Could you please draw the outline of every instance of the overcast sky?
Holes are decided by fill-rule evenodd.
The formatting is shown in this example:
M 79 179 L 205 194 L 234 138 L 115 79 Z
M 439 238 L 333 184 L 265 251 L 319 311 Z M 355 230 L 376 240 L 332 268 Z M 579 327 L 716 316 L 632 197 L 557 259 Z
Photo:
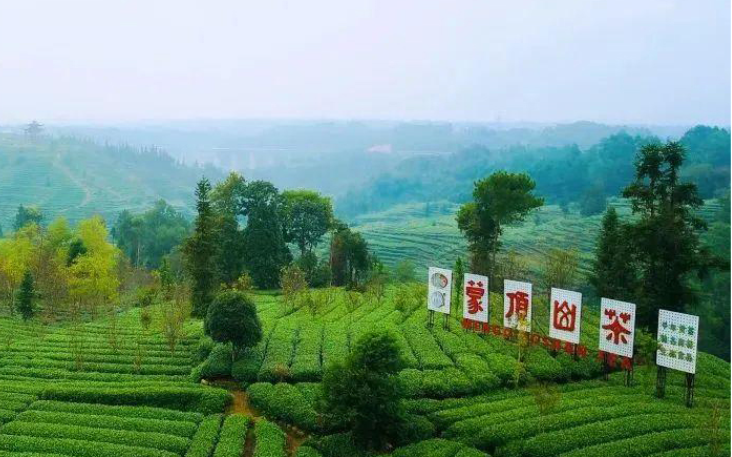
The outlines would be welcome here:
M 119 121 L 195 118 L 334 118 L 560 122 L 582 120 L 616 123 L 679 124 L 730 122 L 730 0 L 535 0 L 366 1 L 124 0 L 0 0 L 0 122 L 50 121 Z

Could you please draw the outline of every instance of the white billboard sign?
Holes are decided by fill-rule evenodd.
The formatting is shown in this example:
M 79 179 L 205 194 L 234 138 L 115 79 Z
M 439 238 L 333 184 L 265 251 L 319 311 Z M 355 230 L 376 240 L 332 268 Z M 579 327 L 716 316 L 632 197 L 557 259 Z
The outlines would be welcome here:
M 452 270 L 430 267 L 428 274 L 428 310 L 448 314 L 450 313 L 452 277 Z
M 504 327 L 516 329 L 527 332 L 531 332 L 531 316 L 532 284 L 530 283 L 510 280 L 504 280 Z
M 636 314 L 636 308 L 635 304 L 620 301 L 606 298 L 601 298 L 600 323 L 599 350 L 630 358 L 633 358 L 634 329 Z
M 489 316 L 489 306 L 490 302 L 489 297 L 488 278 L 485 276 L 467 273 L 464 275 L 463 290 L 463 318 L 479 322 L 487 323 Z
M 579 344 L 580 340 L 580 330 L 582 299 L 582 294 L 579 292 L 555 288 L 552 288 L 550 298 L 550 314 L 549 337 L 572 343 Z
M 689 373 L 695 373 L 697 354 L 697 348 L 699 324 L 699 317 L 692 315 L 664 310 L 659 310 L 658 327 L 658 347 L 656 361 L 657 365 Z

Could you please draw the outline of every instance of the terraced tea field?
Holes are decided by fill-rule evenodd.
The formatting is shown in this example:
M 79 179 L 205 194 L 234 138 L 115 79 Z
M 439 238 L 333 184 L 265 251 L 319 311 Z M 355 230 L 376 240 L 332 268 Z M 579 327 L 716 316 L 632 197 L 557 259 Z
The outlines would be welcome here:
M 362 234 L 382 262 L 391 267 L 403 259 L 409 259 L 421 269 L 418 273 L 425 273 L 428 265 L 451 267 L 458 255 L 465 255 L 467 243 L 457 227 L 455 215 L 460 205 L 444 202 L 429 204 L 430 214 L 425 216 L 425 204 L 404 204 L 382 212 L 359 216 L 355 222 L 356 229 Z M 601 223 L 602 216 L 583 217 L 574 210 L 565 215 L 557 205 L 546 205 L 526 218 L 526 222 L 514 227 L 506 227 L 502 239 L 504 249 L 516 251 L 528 264 L 529 269 L 536 272 L 540 264 L 540 256 L 550 248 L 573 248 L 578 250 L 580 257 L 580 269 L 585 274 L 589 269 Z M 720 207 L 717 200 L 707 200 L 700 211 L 701 216 L 707 220 L 711 220 Z M 621 215 L 630 216 L 630 209 L 625 200 L 614 199 L 609 202 Z
M 0 134 L 0 193 L 3 197 L 0 203 L 0 223 L 6 230 L 11 227 L 18 205 L 37 205 L 43 212 L 46 224 L 57 216 L 64 216 L 73 222 L 97 214 L 101 215 L 111 224 L 122 210 L 140 212 L 149 209 L 157 199 L 164 198 L 172 205 L 188 214 L 193 196 L 191 189 L 204 172 L 203 169 L 180 165 L 168 156 L 150 152 L 143 154 L 133 148 L 121 147 L 110 147 L 68 138 L 48 139 L 34 143 L 27 142 L 22 136 Z M 206 175 L 216 180 L 223 174 L 219 171 L 207 168 Z
M 109 319 L 72 327 L 29 325 L 7 318 L 0 318 L 0 336 L 2 343 L 0 364 L 0 456 L 62 456 L 113 457 L 129 456 L 154 457 L 190 456 L 195 457 L 233 457 L 242 455 L 248 428 L 253 425 L 248 417 L 237 415 L 224 415 L 231 400 L 230 394 L 222 389 L 200 385 L 189 380 L 194 351 L 200 336 L 200 322 L 189 321 L 173 352 L 159 329 L 159 317 L 153 312 L 154 320 L 147 330 L 140 324 L 139 309 L 122 314 L 114 327 Z M 279 446 L 284 453 L 284 432 L 278 436 L 260 441 L 260 448 Z
M 257 347 L 232 364 L 228 346 L 212 345 L 202 334 L 200 320 L 187 321 L 173 351 L 162 329 L 163 316 L 157 308 L 150 308 L 152 322 L 143 326 L 139 308 L 88 323 L 43 326 L 3 317 L 0 326 L 0 457 L 68 456 L 235 457 L 324 457 L 368 455 L 350 445 L 347 436 L 326 425 L 315 408 L 324 368 L 333 361 L 345 358 L 360 335 L 373 329 L 389 329 L 396 333 L 407 368 L 400 373 L 414 427 L 420 431 L 422 441 L 394 450 L 394 456 L 443 456 L 447 457 L 597 455 L 663 456 L 729 454 L 730 365 L 704 353 L 699 358 L 695 408 L 683 406 L 683 376 L 670 372 L 666 399 L 654 398 L 655 369 L 637 367 L 633 387 L 624 387 L 621 373 L 612 374 L 609 381 L 600 380 L 600 364 L 592 357 L 579 359 L 538 346 L 526 347 L 523 362 L 518 362 L 516 341 L 464 331 L 455 315 L 449 318 L 449 328 L 425 326 L 427 316 L 422 304 L 423 286 L 413 285 L 406 303 L 389 287 L 384 296 L 350 293 L 340 290 L 315 291 L 319 311 L 287 308 L 278 294 L 254 293 L 265 336 Z M 582 318 L 583 342 L 590 348 L 597 347 L 597 317 L 590 311 Z M 536 396 L 541 383 L 555 384 L 552 408 L 541 408 Z M 202 378 L 213 381 L 232 375 L 238 401 L 226 390 L 198 382 Z M 547 316 L 537 302 L 534 325 L 540 329 Z M 493 295 L 494 316 L 498 316 L 499 298 Z
M 613 374 L 608 382 L 600 380 L 601 367 L 592 356 L 578 361 L 563 353 L 555 353 L 540 346 L 529 347 L 523 363 L 517 363 L 517 344 L 501 338 L 463 331 L 456 316 L 451 316 L 449 329 L 426 327 L 427 314 L 423 307 L 396 309 L 392 290 L 382 299 L 364 296 L 359 301 L 343 292 L 321 302 L 329 304 L 313 316 L 307 309 L 287 310 L 275 295 L 257 295 L 258 309 L 265 328 L 265 339 L 255 350 L 232 365 L 227 348 L 215 347 L 208 360 L 196 369 L 196 376 L 218 377 L 229 372 L 246 387 L 251 404 L 270 419 L 290 424 L 312 435 L 306 445 L 315 447 L 325 455 L 348 455 L 360 452 L 343 443 L 344 438 L 323 425 L 314 406 L 319 393 L 323 368 L 331 361 L 344 358 L 360 335 L 372 329 L 391 329 L 398 335 L 402 356 L 407 366 L 400 375 L 409 397 L 409 409 L 417 421 L 433 438 L 393 452 L 400 456 L 525 456 L 625 454 L 631 446 L 633 456 L 667 455 L 707 455 L 711 443 L 729 442 L 730 370 L 728 363 L 706 354 L 700 355 L 695 408 L 687 409 L 683 403 L 683 375 L 670 373 L 666 400 L 654 397 L 655 368 L 637 367 L 633 387 L 624 387 L 622 373 Z M 536 400 L 537 383 L 557 383 L 559 393 L 556 407 L 542 415 Z M 583 341 L 591 350 L 597 346 L 597 317 L 590 311 L 582 319 Z M 536 312 L 535 323 L 548 319 L 546 313 Z M 498 311 L 498 297 L 493 297 L 494 311 Z M 722 447 L 721 455 L 729 455 L 729 448 Z

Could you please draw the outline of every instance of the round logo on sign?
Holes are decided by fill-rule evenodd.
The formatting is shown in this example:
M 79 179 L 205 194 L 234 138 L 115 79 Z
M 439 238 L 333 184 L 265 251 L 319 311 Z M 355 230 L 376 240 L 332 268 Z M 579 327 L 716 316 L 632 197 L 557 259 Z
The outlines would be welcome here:
M 444 288 L 446 287 L 448 283 L 448 279 L 444 274 L 440 273 L 434 273 L 432 276 L 431 281 L 433 285 L 434 286 L 438 288 Z
M 430 298 L 432 308 L 440 308 L 444 306 L 445 302 L 445 297 L 443 293 L 437 292 L 433 292 L 433 293 Z

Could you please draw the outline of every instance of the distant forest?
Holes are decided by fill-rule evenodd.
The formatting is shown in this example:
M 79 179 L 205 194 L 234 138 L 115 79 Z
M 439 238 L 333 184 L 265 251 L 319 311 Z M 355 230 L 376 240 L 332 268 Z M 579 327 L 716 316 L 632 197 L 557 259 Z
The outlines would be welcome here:
M 575 144 L 562 146 L 512 146 L 501 148 L 488 148 L 479 144 L 449 155 L 411 157 L 400 162 L 394 170 L 380 175 L 361 188 L 353 189 L 337 200 L 336 211 L 348 219 L 368 212 L 380 211 L 400 203 L 448 200 L 459 204 L 470 199 L 470 183 L 500 169 L 527 172 L 537 183 L 537 193 L 545 197 L 549 204 L 566 205 L 573 202 L 579 203 L 587 216 L 603 212 L 605 198 L 618 195 L 625 184 L 633 179 L 635 155 L 642 145 L 662 142 L 657 136 L 631 135 L 623 131 L 601 139 L 597 144 L 583 149 Z M 702 198 L 722 197 L 729 190 L 730 174 L 730 131 L 718 127 L 696 126 L 685 133 L 679 141 L 686 149 L 687 156 L 681 179 L 696 183 Z

